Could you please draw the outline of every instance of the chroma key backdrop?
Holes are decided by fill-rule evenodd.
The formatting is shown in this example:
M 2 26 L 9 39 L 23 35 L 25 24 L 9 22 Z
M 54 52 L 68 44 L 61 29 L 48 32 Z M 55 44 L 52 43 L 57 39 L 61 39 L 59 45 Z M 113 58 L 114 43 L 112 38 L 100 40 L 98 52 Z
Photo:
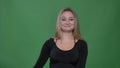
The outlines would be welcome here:
M 57 16 L 60 10 L 65 7 L 71 7 L 76 13 L 78 17 L 80 27 L 80 31 L 83 37 L 87 42 L 88 46 L 88 56 L 86 66 L 86 68 L 120 68 L 120 0 L 0 0 L 0 68 L 33 68 L 33 67 L 37 60 L 40 53 L 41 48 L 44 42 L 49 38 L 54 36 L 55 31 L 55 27 Z M 49 58 L 47 62 L 44 67 L 45 68 L 49 68 Z

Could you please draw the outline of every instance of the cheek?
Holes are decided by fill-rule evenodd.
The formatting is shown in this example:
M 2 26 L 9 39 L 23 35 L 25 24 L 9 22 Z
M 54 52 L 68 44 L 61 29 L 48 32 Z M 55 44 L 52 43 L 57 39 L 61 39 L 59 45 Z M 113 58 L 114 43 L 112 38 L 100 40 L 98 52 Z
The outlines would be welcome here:
M 71 27 L 75 28 L 73 27 L 75 27 L 75 22 L 73 22 L 75 21 L 71 22 Z
M 76 25 L 75 24 L 74 20 L 73 22 L 71 22 L 72 25 Z
M 60 24 L 63 25 L 65 24 L 65 21 L 60 21 Z
M 66 23 L 65 21 L 61 21 L 60 23 L 61 27 L 63 27 L 67 24 Z

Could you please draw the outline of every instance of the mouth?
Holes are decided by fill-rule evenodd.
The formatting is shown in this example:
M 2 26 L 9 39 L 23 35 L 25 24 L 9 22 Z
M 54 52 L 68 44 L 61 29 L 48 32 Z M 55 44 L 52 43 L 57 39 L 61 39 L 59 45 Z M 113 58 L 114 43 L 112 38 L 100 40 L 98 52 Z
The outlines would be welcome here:
M 71 25 L 64 25 L 64 27 L 71 27 Z
M 71 27 L 71 25 L 64 25 L 64 27 Z

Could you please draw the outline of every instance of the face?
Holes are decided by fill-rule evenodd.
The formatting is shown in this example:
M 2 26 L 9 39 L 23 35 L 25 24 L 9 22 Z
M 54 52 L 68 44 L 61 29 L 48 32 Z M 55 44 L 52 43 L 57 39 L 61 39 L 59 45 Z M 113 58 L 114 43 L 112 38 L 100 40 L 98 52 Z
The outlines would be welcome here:
M 75 26 L 75 19 L 73 14 L 71 13 L 73 12 L 67 11 L 66 11 L 62 13 L 60 20 L 61 30 L 64 31 L 69 32 L 73 30 Z

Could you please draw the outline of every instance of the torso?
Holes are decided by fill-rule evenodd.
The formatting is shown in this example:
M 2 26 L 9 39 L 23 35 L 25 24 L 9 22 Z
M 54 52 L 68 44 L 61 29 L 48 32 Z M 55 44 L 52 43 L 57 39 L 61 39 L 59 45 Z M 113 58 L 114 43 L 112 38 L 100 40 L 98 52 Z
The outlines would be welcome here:
M 62 50 L 64 51 L 68 51 L 72 49 L 73 47 L 74 49 L 74 46 L 77 41 L 78 40 L 66 40 L 61 42 L 61 40 L 58 40 L 54 39 L 54 41 L 57 47 Z
M 50 64 L 51 62 L 50 68 L 76 68 L 74 66 L 79 58 L 79 53 L 77 45 L 79 45 L 79 43 L 78 42 L 74 43 L 74 40 L 71 44 L 70 41 L 67 45 L 67 42 L 65 46 L 65 44 L 63 45 L 59 45 L 60 41 L 57 42 L 57 46 L 54 39 L 52 39 L 53 45 L 52 43 L 53 46 L 50 53 Z

